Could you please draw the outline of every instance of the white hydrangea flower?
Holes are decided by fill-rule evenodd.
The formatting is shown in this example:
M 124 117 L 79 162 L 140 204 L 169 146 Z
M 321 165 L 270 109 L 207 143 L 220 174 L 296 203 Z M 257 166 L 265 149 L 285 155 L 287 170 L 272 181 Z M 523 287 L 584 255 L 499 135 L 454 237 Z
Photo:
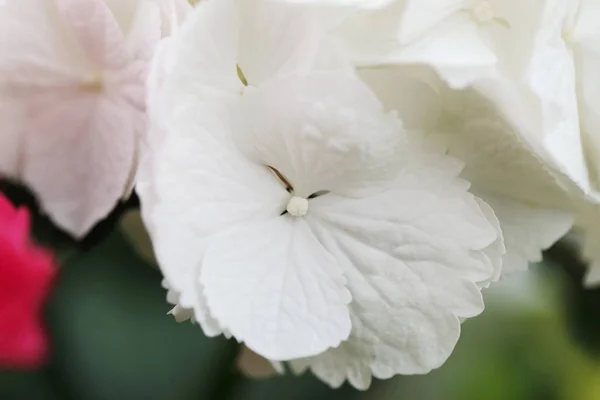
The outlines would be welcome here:
M 548 0 L 544 16 L 544 29 L 540 30 L 534 59 L 536 64 L 545 68 L 546 74 L 532 75 L 532 84 L 535 90 L 551 99 L 553 107 L 549 109 L 549 113 L 554 113 L 556 117 L 569 121 L 571 126 L 579 125 L 580 129 L 572 133 L 581 135 L 592 180 L 592 186 L 596 189 L 600 187 L 600 81 L 596 73 L 600 68 L 600 26 L 597 22 L 600 18 L 600 4 L 592 0 L 569 1 L 565 0 Z M 587 285 L 596 286 L 600 281 L 600 213 L 598 205 L 577 200 L 577 226 L 583 233 L 583 254 L 590 263 L 590 268 L 586 279 Z M 550 81 L 557 81 L 570 93 L 569 97 L 562 96 L 563 92 L 553 93 L 546 83 Z
M 408 129 L 421 133 L 425 132 L 448 147 L 450 154 L 466 162 L 462 176 L 472 183 L 471 191 L 491 206 L 500 223 L 506 249 L 502 267 L 504 275 L 526 270 L 530 262 L 541 262 L 541 251 L 549 247 L 566 234 L 573 224 L 572 208 L 568 195 L 554 176 L 521 139 L 512 121 L 506 120 L 490 101 L 473 89 L 457 91 L 450 88 L 430 68 L 413 66 L 366 69 L 361 70 L 361 75 L 389 109 L 397 111 Z
M 441 365 L 449 356 L 460 334 L 460 321 L 483 311 L 480 287 L 495 278 L 503 244 L 483 202 L 468 193 L 468 183 L 458 177 L 462 164 L 445 153 L 445 149 L 405 134 L 396 115 L 384 113 L 380 102 L 341 62 L 320 33 L 316 17 L 308 9 L 267 1 L 209 0 L 201 3 L 175 36 L 170 39 L 154 72 L 151 119 L 160 132 L 148 144 L 138 186 L 142 209 L 169 292 L 169 300 L 180 307 L 173 311 L 179 319 L 188 311 L 208 335 L 229 334 L 272 361 L 292 361 L 294 369 L 306 365 L 330 385 L 338 386 L 346 379 L 360 389 L 368 387 L 372 375 L 384 379 L 397 374 L 425 373 Z
M 580 122 L 582 137 L 595 187 L 600 187 L 600 83 L 596 73 L 600 68 L 600 26 L 597 22 L 600 18 L 600 5 L 594 0 L 549 0 L 544 16 L 544 29 L 539 32 L 538 45 L 534 54 L 534 63 L 547 74 L 532 74 L 532 85 L 537 92 L 550 98 L 554 107 L 549 110 L 557 114 L 557 118 L 561 117 L 571 121 L 570 125 L 579 127 L 576 121 Z M 568 90 L 569 96 L 565 98 L 560 97 L 564 92 L 550 92 L 554 87 L 546 83 L 550 81 L 557 81 Z
M 42 207 L 58 225 L 76 236 L 84 236 L 99 219 L 106 216 L 121 197 L 127 197 L 131 191 L 137 163 L 137 142 L 146 129 L 145 102 L 145 72 L 161 33 L 161 20 L 174 21 L 184 8 L 181 0 L 9 0 L 2 5 L 0 17 L 0 115 L 4 127 L 0 135 L 0 175 L 21 181 L 28 185 L 38 197 Z M 164 24 L 165 34 L 171 25 Z
M 549 170 L 568 190 L 576 204 L 577 226 L 585 232 L 584 254 L 591 263 L 588 282 L 594 284 L 600 274 L 600 233 L 595 227 L 600 222 L 597 203 L 600 184 L 600 140 L 597 132 L 600 125 L 599 81 L 595 75 L 600 67 L 600 7 L 596 0 L 546 0 L 534 1 L 466 0 L 400 0 L 389 3 L 384 9 L 366 11 L 346 6 L 333 10 L 323 7 L 327 27 L 343 44 L 357 65 L 367 65 L 419 63 L 432 65 L 453 88 L 471 84 L 492 101 L 494 107 L 522 138 L 528 148 L 539 156 Z M 551 243 L 561 230 L 557 230 L 541 243 Z M 510 235 L 505 221 L 503 229 L 510 249 Z M 571 208 L 562 200 L 559 208 Z M 543 219 L 538 219 L 534 225 L 541 226 Z M 553 231 L 544 229 L 538 233 Z
M 340 74 L 351 73 L 351 66 L 339 59 L 333 48 L 320 36 L 318 24 L 311 11 L 286 5 L 262 1 L 238 2 L 231 0 L 201 2 L 187 24 L 176 35 L 161 42 L 153 66 L 149 83 L 149 114 L 155 116 L 145 147 L 149 149 L 150 156 L 143 155 L 137 191 L 146 201 L 142 208 L 144 220 L 155 242 L 173 242 L 155 250 L 160 260 L 169 265 L 180 265 L 185 274 L 164 272 L 170 288 L 181 295 L 179 307 L 172 312 L 177 316 L 180 309 L 196 308 L 196 317 L 207 335 L 218 335 L 222 332 L 206 311 L 202 311 L 204 302 L 197 297 L 193 281 L 194 266 L 200 262 L 199 253 L 189 254 L 196 237 L 182 237 L 182 233 L 173 234 L 162 228 L 153 226 L 152 212 L 158 196 L 152 183 L 156 163 L 160 163 L 154 153 L 163 147 L 165 118 L 157 118 L 174 104 L 180 104 L 184 98 L 193 103 L 206 103 L 226 107 L 254 89 L 259 88 L 270 80 L 290 74 L 304 74 L 315 68 L 321 71 L 333 70 Z M 171 78 L 164 83 L 166 75 Z
M 554 172 L 569 179 L 573 195 L 597 202 L 599 198 L 597 183 L 591 181 L 583 150 L 586 140 L 580 137 L 575 88 L 573 60 L 563 57 L 571 52 L 562 37 L 572 41 L 577 35 L 586 36 L 587 47 L 591 49 L 593 24 L 588 23 L 585 29 L 568 29 L 572 21 L 558 16 L 571 16 L 581 2 L 566 0 L 422 0 L 394 0 L 381 9 L 371 10 L 349 6 L 334 8 L 322 6 L 323 26 L 341 43 L 357 66 L 365 66 L 421 64 L 434 67 L 452 88 L 475 87 L 497 104 L 499 111 L 516 126 L 522 138 Z M 593 103 L 594 84 L 587 84 L 588 101 Z M 593 22 L 594 10 L 589 9 L 579 14 Z M 593 57 L 587 57 L 588 70 L 593 70 Z M 592 7 L 588 4 L 581 3 L 582 9 Z
M 507 68 L 509 62 L 515 63 L 511 67 L 522 68 L 527 62 L 528 55 L 531 51 L 534 30 L 539 18 L 541 1 L 535 0 L 406 0 L 399 27 L 399 39 L 401 44 L 406 46 L 403 57 L 407 60 L 434 66 L 452 87 L 463 87 L 470 84 L 479 77 L 494 74 L 498 63 L 502 69 Z M 499 61 L 500 57 L 509 59 Z

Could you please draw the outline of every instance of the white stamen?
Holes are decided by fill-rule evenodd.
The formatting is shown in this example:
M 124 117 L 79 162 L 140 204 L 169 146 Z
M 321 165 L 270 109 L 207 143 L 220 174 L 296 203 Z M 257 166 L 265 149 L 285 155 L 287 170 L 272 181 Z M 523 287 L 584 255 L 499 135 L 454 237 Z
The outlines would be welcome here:
M 491 1 L 487 0 L 483 0 L 478 3 L 473 9 L 473 15 L 479 22 L 483 23 L 488 22 L 494 19 L 495 17 L 494 9 Z
M 296 196 L 293 196 L 289 201 L 288 205 L 287 205 L 286 209 L 289 214 L 293 216 L 300 217 L 306 215 L 308 210 L 308 200 L 304 198 Z

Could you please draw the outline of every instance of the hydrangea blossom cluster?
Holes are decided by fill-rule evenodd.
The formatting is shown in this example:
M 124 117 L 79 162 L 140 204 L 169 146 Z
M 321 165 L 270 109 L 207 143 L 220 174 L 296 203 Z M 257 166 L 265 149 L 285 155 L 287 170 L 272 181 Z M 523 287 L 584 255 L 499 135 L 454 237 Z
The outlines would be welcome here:
M 600 67 L 600 7 L 593 0 L 201 0 L 193 7 L 183 0 L 5 0 L 0 17 L 0 175 L 28 184 L 54 222 L 78 237 L 86 233 L 135 187 L 176 321 L 193 320 L 209 336 L 225 335 L 245 344 L 247 351 L 265 358 L 281 373 L 285 362 L 297 374 L 308 369 L 334 388 L 347 381 L 358 389 L 368 388 L 373 377 L 386 379 L 398 374 L 424 374 L 444 364 L 459 338 L 461 322 L 483 312 L 482 290 L 508 274 L 523 271 L 575 225 L 586 234 L 585 253 L 591 260 L 590 284 L 600 273 L 600 138 L 600 91 L 595 73 Z
M 584 233 L 584 253 L 591 262 L 589 283 L 594 284 L 600 274 L 600 239 L 598 235 L 598 154 L 596 117 L 600 111 L 598 82 L 591 72 L 600 68 L 600 26 L 595 22 L 600 15 L 597 2 L 584 0 L 503 1 L 489 0 L 391 0 L 383 3 L 374 1 L 358 6 L 341 0 L 331 2 L 339 10 L 344 10 L 344 18 L 331 18 L 336 12 L 325 12 L 326 28 L 343 46 L 364 78 L 390 109 L 395 109 L 407 120 L 414 121 L 414 126 L 448 145 L 449 151 L 467 163 L 463 176 L 471 182 L 476 194 L 481 188 L 505 199 L 483 198 L 492 206 L 501 224 L 507 250 L 504 272 L 524 268 L 528 261 L 539 261 L 539 249 L 546 248 L 565 234 L 575 220 L 575 227 Z

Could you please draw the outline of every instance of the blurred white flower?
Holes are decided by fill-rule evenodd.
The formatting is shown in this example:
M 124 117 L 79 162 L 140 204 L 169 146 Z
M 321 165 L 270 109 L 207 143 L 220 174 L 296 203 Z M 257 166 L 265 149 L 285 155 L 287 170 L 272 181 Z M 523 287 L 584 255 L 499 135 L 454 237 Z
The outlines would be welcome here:
M 471 84 L 478 78 L 495 74 L 497 67 L 504 73 L 512 73 L 511 69 L 516 69 L 518 74 L 527 65 L 533 44 L 533 34 L 538 25 L 543 1 L 535 0 L 404 0 L 405 4 L 400 21 L 398 35 L 401 45 L 406 46 L 402 53 L 402 60 L 430 65 L 436 68 L 444 79 L 453 87 L 463 87 Z
M 356 388 L 368 388 L 372 375 L 385 379 L 397 374 L 425 373 L 444 363 L 458 339 L 461 320 L 477 315 L 484 309 L 479 287 L 494 279 L 504 247 L 493 223 L 488 220 L 489 207 L 468 192 L 468 183 L 458 178 L 462 164 L 444 153 L 444 149 L 406 134 L 394 114 L 385 114 L 379 101 L 342 62 L 320 34 L 315 15 L 307 9 L 263 0 L 245 2 L 221 0 L 202 2 L 181 29 L 168 42 L 153 74 L 151 121 L 163 131 L 156 142 L 151 140 L 142 164 L 138 189 L 143 212 L 178 320 L 192 315 L 208 335 L 229 334 L 257 353 L 273 361 L 291 361 L 296 370 L 306 365 L 333 387 L 348 379 Z
M 534 59 L 537 64 L 547 70 L 548 74 L 532 74 L 532 82 L 536 91 L 545 95 L 552 100 L 548 113 L 553 113 L 556 119 L 562 118 L 577 129 L 572 132 L 576 135 L 581 135 L 594 190 L 600 187 L 600 80 L 597 75 L 600 67 L 600 4 L 593 0 L 553 0 L 548 2 L 547 8 L 543 16 L 545 29 L 540 31 Z M 592 202 L 586 202 L 576 198 L 577 220 L 576 225 L 583 233 L 583 254 L 590 263 L 590 267 L 586 280 L 588 285 L 597 286 L 600 280 L 600 207 Z M 547 84 L 551 81 L 557 81 L 570 95 L 564 96 L 564 91 L 552 92 L 553 87 Z
M 531 0 L 519 1 L 505 0 L 394 0 L 378 9 L 367 9 L 341 0 L 338 7 L 331 7 L 332 2 L 321 2 L 322 25 L 344 48 L 355 65 L 366 67 L 386 65 L 427 65 L 433 67 L 452 88 L 474 87 L 491 100 L 501 114 L 513 124 L 521 138 L 570 189 L 574 197 L 585 197 L 588 201 L 599 202 L 598 185 L 590 176 L 585 157 L 589 140 L 580 136 L 580 123 L 577 117 L 578 101 L 576 93 L 574 61 L 570 55 L 584 54 L 571 44 L 578 38 L 586 37 L 585 45 L 577 48 L 587 48 L 586 71 L 594 71 L 593 45 L 596 26 L 587 21 L 594 21 L 596 11 L 591 2 L 564 0 Z M 586 88 L 587 104 L 594 104 L 595 83 L 579 85 Z M 579 16 L 577 25 L 585 28 L 572 29 L 574 14 Z M 584 115 L 593 115 L 583 106 Z M 586 121 L 593 121 L 593 117 L 587 116 Z M 579 6 L 583 11 L 576 14 Z
M 503 274 L 526 270 L 530 262 L 541 261 L 541 251 L 549 247 L 566 234 L 573 224 L 573 214 L 569 195 L 560 185 L 555 177 L 521 139 L 517 129 L 496 109 L 495 104 L 473 89 L 453 90 L 430 68 L 414 66 L 410 67 L 366 68 L 359 73 L 384 103 L 389 110 L 396 110 L 405 123 L 407 129 L 420 135 L 424 134 L 448 147 L 449 153 L 465 162 L 465 167 L 461 175 L 471 183 L 471 191 L 490 205 L 499 220 L 506 248 L 502 266 Z
M 175 2 L 168 0 L 9 0 L 2 7 L 0 18 L 0 116 L 3 126 L 0 136 L 0 175 L 23 182 L 31 188 L 38 198 L 44 211 L 60 226 L 76 236 L 84 236 L 98 220 L 106 216 L 121 197 L 128 197 L 134 182 L 139 138 L 146 132 L 145 99 L 146 72 L 155 47 L 161 36 L 161 19 L 174 21 L 175 12 L 167 16 L 167 10 L 175 7 Z

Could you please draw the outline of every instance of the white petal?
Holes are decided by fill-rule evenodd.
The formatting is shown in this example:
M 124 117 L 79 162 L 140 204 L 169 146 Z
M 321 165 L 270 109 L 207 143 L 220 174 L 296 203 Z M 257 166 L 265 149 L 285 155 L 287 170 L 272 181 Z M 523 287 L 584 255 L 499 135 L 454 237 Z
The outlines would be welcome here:
M 459 11 L 469 4 L 469 0 L 406 0 L 399 31 L 399 36 L 402 44 L 409 44 L 435 27 L 447 18 L 451 16 Z
M 165 43 L 155 63 L 155 72 L 150 80 L 150 104 L 154 119 L 148 145 L 149 151 L 144 155 L 138 190 L 142 199 L 142 211 L 156 246 L 157 256 L 165 274 L 181 294 L 180 302 L 182 306 L 195 308 L 196 317 L 205 329 L 209 324 L 212 332 L 221 330 L 205 308 L 201 285 L 197 282 L 206 236 L 234 225 L 278 214 L 285 208 L 287 193 L 265 166 L 243 160 L 229 144 L 230 133 L 226 121 L 233 119 L 231 115 L 222 116 L 222 121 L 209 115 L 220 112 L 233 100 L 238 100 L 243 85 L 236 72 L 240 44 L 252 48 L 256 45 L 254 35 L 241 37 L 238 16 L 243 5 L 236 1 L 225 0 L 201 3 L 174 36 Z M 262 54 L 268 65 L 272 53 Z M 222 155 L 222 159 L 210 164 L 216 155 Z M 207 127 L 203 117 L 212 118 Z M 205 209 L 198 209 L 198 204 L 206 203 Z M 286 24 L 279 24 L 280 29 L 287 29 Z M 215 109 L 204 109 L 209 103 Z M 198 190 L 187 191 L 190 185 Z M 216 199 L 227 200 L 220 204 Z M 180 217 L 173 217 L 175 210 Z M 215 188 L 208 189 L 214 182 Z
M 193 8 L 191 4 L 188 0 L 157 0 L 163 16 L 163 23 L 162 32 L 164 37 L 169 36 L 179 29 L 182 24 L 189 16 Z
M 324 228 L 319 234 L 319 238 L 341 263 L 349 282 L 348 286 L 353 296 L 351 307 L 353 329 L 350 338 L 338 347 L 310 359 L 311 369 L 320 379 L 337 388 L 346 378 L 359 389 L 366 389 L 370 381 L 371 372 L 378 378 L 388 378 L 395 374 L 425 373 L 442 364 L 451 352 L 458 338 L 460 328 L 457 317 L 446 311 L 429 296 L 428 283 L 401 262 L 383 252 L 367 248 L 357 240 L 329 236 Z M 483 307 L 477 286 L 473 284 L 461 295 L 473 293 L 472 308 Z M 418 273 L 431 271 L 424 262 Z
M 157 44 L 161 37 L 161 23 L 162 25 L 160 10 L 159 6 L 152 2 L 140 1 L 132 22 L 132 26 L 126 37 L 127 46 L 134 59 L 141 60 L 145 63 L 143 67 L 147 67 L 146 63 L 149 63 L 155 51 Z
M 553 7 L 547 5 L 544 11 L 542 26 L 536 38 L 536 45 L 532 54 L 531 65 L 528 77 L 531 87 L 537 98 L 542 119 L 542 127 L 543 137 L 541 141 L 561 170 L 586 192 L 590 193 L 590 186 L 588 172 L 585 162 L 581 142 L 576 87 L 575 67 L 571 52 L 562 38 L 566 12 L 568 6 L 567 2 L 560 2 Z
M 476 187 L 536 204 L 545 205 L 551 208 L 570 208 L 570 202 L 550 165 L 546 164 L 539 153 L 523 139 L 531 131 L 520 122 L 523 112 L 505 114 L 499 105 L 505 106 L 517 97 L 488 100 L 477 90 L 452 91 L 429 69 L 415 66 L 406 67 L 362 69 L 361 76 L 377 94 L 388 110 L 395 110 L 408 128 L 432 133 L 431 137 L 448 148 L 451 154 L 465 162 L 465 168 L 462 175 Z M 498 93 L 499 83 L 494 81 L 493 92 Z
M 495 272 L 492 261 L 483 253 L 497 238 L 496 231 L 481 211 L 475 198 L 466 192 L 468 186 L 456 179 L 457 169 L 451 176 L 446 169 L 453 161 L 441 153 L 411 144 L 399 156 L 402 160 L 402 172 L 389 189 L 365 198 L 346 198 L 332 193 L 314 199 L 307 218 L 320 241 L 341 262 L 353 300 L 351 306 L 353 330 L 349 339 L 339 347 L 311 359 L 311 370 L 331 385 L 338 386 L 346 377 L 358 388 L 364 389 L 370 381 L 369 373 L 380 378 L 388 378 L 396 374 L 426 373 L 442 364 L 450 354 L 458 338 L 460 329 L 459 318 L 472 317 L 484 310 L 478 283 L 491 279 Z
M 170 304 L 175 306 L 167 313 L 173 316 L 176 322 L 182 322 L 191 319 L 193 320 L 194 311 L 191 309 L 184 308 L 179 305 L 179 300 L 180 296 L 177 292 L 171 289 L 167 279 L 163 279 L 161 283 L 162 287 L 167 290 L 166 300 Z
M 399 123 L 391 118 L 382 118 L 381 105 L 369 90 L 357 78 L 330 73 L 319 73 L 303 78 L 297 77 L 274 80 L 245 96 L 236 115 L 240 120 L 235 138 L 238 145 L 249 158 L 259 163 L 275 167 L 293 187 L 296 194 L 305 198 L 316 192 L 324 190 L 348 193 L 371 189 L 377 183 L 383 183 L 391 171 L 388 167 L 394 158 L 394 144 L 402 139 L 398 134 Z
M 420 39 L 413 42 L 402 50 L 397 57 L 397 62 L 426 64 L 434 67 L 451 87 L 458 88 L 466 87 L 479 78 L 492 74 L 498 58 L 482 39 L 479 26 L 466 15 L 457 14 L 441 23 Z
M 493 209 L 500 222 L 507 252 L 503 258 L 503 277 L 508 276 L 513 273 L 527 270 L 529 263 L 542 261 L 542 251 L 547 249 L 564 236 L 572 227 L 574 219 L 572 214 L 564 211 L 533 206 L 522 202 L 516 201 L 507 197 L 478 191 L 477 195 L 484 199 Z
M 553 173 L 521 139 L 518 132 L 511 126 L 510 121 L 504 120 L 496 111 L 493 104 L 472 92 L 462 98 L 462 111 L 455 115 L 453 123 L 442 127 L 447 133 L 439 138 L 448 145 L 451 153 L 465 161 L 466 165 L 463 176 L 479 188 L 504 195 L 527 202 L 559 208 L 568 208 L 569 203 L 564 192 Z
M 498 219 L 504 236 L 507 253 L 502 259 L 502 269 L 508 273 L 525 269 L 530 261 L 540 261 L 540 251 L 547 248 L 564 235 L 572 224 L 572 215 L 564 211 L 570 208 L 569 201 L 553 175 L 532 151 L 520 139 L 516 130 L 494 105 L 475 91 L 448 92 L 425 69 L 414 68 L 367 70 L 361 74 L 377 92 L 388 107 L 398 110 L 400 116 L 409 121 L 409 126 L 439 133 L 431 136 L 447 146 L 451 154 L 466 162 L 463 176 L 473 183 L 473 192 L 494 208 L 489 217 Z M 496 245 L 487 250 L 496 256 L 502 251 Z
M 404 74 L 393 70 L 363 73 L 371 84 L 382 96 L 386 104 L 396 108 L 403 117 L 412 118 L 423 114 L 411 124 L 415 127 L 425 127 L 432 131 L 447 131 L 434 137 L 449 147 L 450 154 L 458 157 L 467 163 L 462 175 L 472 182 L 474 192 L 489 204 L 500 222 L 507 250 L 502 269 L 508 273 L 527 268 L 528 262 L 540 260 L 540 251 L 547 248 L 564 235 L 572 224 L 572 216 L 568 213 L 551 207 L 563 206 L 568 209 L 568 202 L 552 176 L 518 138 L 513 127 L 499 115 L 492 104 L 473 91 L 466 91 L 462 93 L 445 93 L 431 76 L 421 71 L 414 71 L 404 68 Z M 383 81 L 396 83 L 386 88 Z
M 503 258 L 507 251 L 505 244 L 502 228 L 494 209 L 490 205 L 480 198 L 478 196 L 477 201 L 482 213 L 484 214 L 490 224 L 494 227 L 497 234 L 497 239 L 490 245 L 484 251 L 493 266 L 494 273 L 489 280 L 479 282 L 479 287 L 489 287 L 493 282 L 497 282 L 501 277 L 503 270 Z
M 366 244 L 378 247 L 386 246 L 378 250 L 391 252 L 401 259 L 411 254 L 424 260 L 441 262 L 440 269 L 448 268 L 461 277 L 476 282 L 481 282 L 493 275 L 493 268 L 490 260 L 477 252 L 485 249 L 497 239 L 496 231 L 481 211 L 475 198 L 466 192 L 466 187 L 458 182 L 454 185 L 442 181 L 442 175 L 428 180 L 425 172 L 420 174 L 412 172 L 400 177 L 396 183 L 398 187 L 364 198 L 349 198 L 338 196 L 332 193 L 312 200 L 310 213 L 308 217 L 326 221 L 335 227 L 359 236 L 355 240 L 363 240 Z M 431 182 L 436 180 L 441 181 L 438 188 L 430 188 Z M 362 236 L 358 232 L 368 233 L 368 238 Z M 453 256 L 461 260 L 455 262 Z
M 525 166 L 522 161 L 531 164 L 533 154 L 538 165 L 533 173 L 536 179 L 529 179 L 527 185 L 519 184 L 517 197 L 521 197 L 523 193 L 528 192 L 527 197 L 534 199 L 535 203 L 545 204 L 559 208 L 568 207 L 569 200 L 565 198 L 566 192 L 577 198 L 584 198 L 588 201 L 597 202 L 600 197 L 596 191 L 590 188 L 589 179 L 585 178 L 581 180 L 569 174 L 569 168 L 565 167 L 563 162 L 565 157 L 557 156 L 546 143 L 545 139 L 549 129 L 542 117 L 539 101 L 533 98 L 531 90 L 519 90 L 512 82 L 502 79 L 477 82 L 476 89 L 487 97 L 491 102 L 480 102 L 490 109 L 489 105 L 493 105 L 496 120 L 501 121 L 493 130 L 498 131 L 503 126 L 502 130 L 512 133 L 518 140 L 510 146 L 525 156 L 530 153 L 526 158 L 519 157 L 520 161 L 514 165 L 519 168 Z M 535 195 L 534 185 L 542 186 L 541 190 Z M 518 176 L 510 172 L 508 182 Z M 568 152 L 571 148 L 576 150 L 577 145 L 564 147 Z M 564 138 L 572 137 L 578 143 L 580 138 L 574 138 L 571 134 L 567 134 Z M 540 196 L 545 190 L 550 190 L 545 194 Z M 501 138 L 507 138 L 504 134 Z
M 249 85 L 256 86 L 269 79 L 290 74 L 305 73 L 310 69 L 318 52 L 319 40 L 318 20 L 317 15 L 310 7 L 302 7 L 269 0 L 237 2 L 240 21 L 240 37 L 238 59 L 237 61 L 245 76 Z
M 165 126 L 167 135 L 158 142 L 158 146 L 146 154 L 140 171 L 138 192 L 142 203 L 142 213 L 155 247 L 156 255 L 162 270 L 172 286 L 180 295 L 180 305 L 187 308 L 195 308 L 196 318 L 206 330 L 216 331 L 217 327 L 205 308 L 201 287 L 197 281 L 204 252 L 207 237 L 230 227 L 254 221 L 263 221 L 275 215 L 279 215 L 285 207 L 288 194 L 266 166 L 255 164 L 243 158 L 228 140 L 231 135 L 227 121 L 232 117 L 210 109 L 198 110 L 191 108 L 178 115 L 171 125 Z
M 236 73 L 239 39 L 239 24 L 235 0 L 221 0 L 219 1 L 203 1 L 194 10 L 170 42 L 172 47 L 169 51 L 174 59 L 172 73 L 167 83 L 168 87 L 163 95 L 166 104 L 179 103 L 185 101 L 193 101 L 206 102 L 207 95 L 212 95 L 208 98 L 214 103 L 214 95 L 223 96 L 238 96 L 243 85 L 240 81 Z
M 443 97 L 445 86 L 437 74 L 432 68 L 421 66 L 411 66 L 393 67 L 366 68 L 359 69 L 359 75 L 377 95 L 379 99 L 384 105 L 387 111 L 396 111 L 402 121 L 405 128 L 412 130 L 433 130 L 438 126 L 443 115 L 445 105 Z
M 588 39 L 597 38 L 600 34 L 600 27 L 597 23 L 597 19 L 600 14 L 600 4 L 594 0 L 579 0 L 579 8 L 576 17 L 575 25 L 572 32 L 572 39 L 579 41 L 584 41 Z
M 397 35 L 402 10 L 404 6 L 403 1 L 394 1 L 383 8 L 366 12 L 356 8 L 344 9 L 343 15 L 337 6 L 322 10 L 322 18 L 330 33 L 338 42 L 339 46 L 345 50 L 348 55 L 357 66 L 364 66 L 381 65 L 395 60 L 395 54 L 401 50 L 401 44 Z
M 351 327 L 348 307 L 351 297 L 345 286 L 346 281 L 335 258 L 324 249 L 314 236 L 303 219 L 286 216 L 276 217 L 265 223 L 250 225 L 224 233 L 211 239 L 202 264 L 201 279 L 210 310 L 223 327 L 227 328 L 238 341 L 243 341 L 250 349 L 267 358 L 281 361 L 318 354 L 331 347 L 335 347 L 348 337 Z

